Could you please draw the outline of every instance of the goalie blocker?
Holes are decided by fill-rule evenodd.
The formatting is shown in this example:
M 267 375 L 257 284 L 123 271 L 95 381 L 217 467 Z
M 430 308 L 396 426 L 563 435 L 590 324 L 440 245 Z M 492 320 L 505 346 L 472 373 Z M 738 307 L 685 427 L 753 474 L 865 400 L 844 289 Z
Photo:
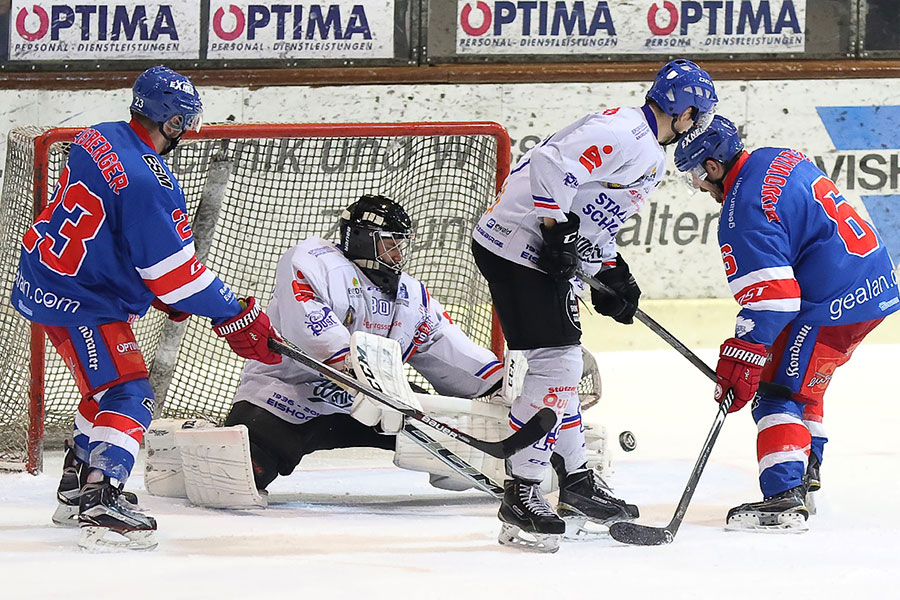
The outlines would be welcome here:
M 224 508 L 248 508 L 266 506 L 265 488 L 278 474 L 289 475 L 304 456 L 316 450 L 353 447 L 369 447 L 395 450 L 394 463 L 401 468 L 429 473 L 432 486 L 449 490 L 465 490 L 473 487 L 474 483 L 436 458 L 425 448 L 408 437 L 383 434 L 345 414 L 321 416 L 302 424 L 290 424 L 247 402 L 237 402 L 225 425 L 245 422 L 253 432 L 248 438 L 245 428 L 239 425 L 213 429 L 206 422 L 166 420 L 155 421 L 147 436 L 148 448 L 146 483 L 149 492 L 155 495 L 186 497 L 196 505 Z M 424 394 L 401 395 L 404 402 L 450 425 L 483 439 L 499 439 L 506 433 L 509 406 L 521 383 L 521 376 L 527 367 L 521 353 L 511 351 L 507 356 L 503 390 L 488 401 Z M 493 481 L 502 481 L 505 476 L 504 461 L 490 456 L 446 435 L 430 432 L 438 442 Z M 370 361 L 369 377 L 375 377 L 385 389 L 399 390 L 398 379 L 403 377 L 400 358 L 376 347 L 369 347 L 369 354 L 383 358 Z M 611 465 L 604 428 L 585 426 L 588 464 L 603 476 L 609 476 Z M 600 381 L 594 360 L 587 360 L 589 371 L 585 375 L 584 405 L 594 405 L 600 397 Z M 400 413 L 379 407 L 376 414 L 369 405 L 367 423 L 378 422 L 395 431 L 402 420 Z M 542 485 L 546 493 L 557 488 L 557 477 L 549 472 Z M 368 341 L 380 347 L 384 345 L 383 339 L 370 335 Z M 249 437 L 259 441 L 259 446 L 251 444 Z M 251 465 L 251 447 L 254 461 Z

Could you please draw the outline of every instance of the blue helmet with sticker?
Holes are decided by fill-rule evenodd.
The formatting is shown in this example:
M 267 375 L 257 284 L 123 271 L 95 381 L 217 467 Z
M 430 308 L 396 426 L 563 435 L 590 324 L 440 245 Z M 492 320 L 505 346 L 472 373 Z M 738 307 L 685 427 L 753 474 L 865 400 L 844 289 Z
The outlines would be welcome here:
M 647 100 L 652 100 L 661 108 L 664 113 L 676 118 L 689 108 L 696 107 L 699 116 L 712 112 L 718 101 L 714 85 L 708 73 L 692 61 L 684 59 L 675 59 L 663 66 L 656 75 L 652 85 L 646 96 Z
M 136 80 L 133 87 L 133 99 L 130 110 L 144 116 L 159 124 L 162 131 L 162 124 L 168 124 L 169 128 L 177 132 L 176 138 L 188 130 L 199 131 L 202 123 L 202 104 L 199 94 L 190 79 L 164 66 L 154 66 L 143 72 Z
M 705 160 L 712 159 L 727 165 L 745 148 L 736 127 L 731 121 L 717 114 L 706 129 L 689 132 L 676 146 L 674 156 L 676 168 L 683 172 L 698 169 L 697 175 L 702 179 L 706 172 L 699 173 Z

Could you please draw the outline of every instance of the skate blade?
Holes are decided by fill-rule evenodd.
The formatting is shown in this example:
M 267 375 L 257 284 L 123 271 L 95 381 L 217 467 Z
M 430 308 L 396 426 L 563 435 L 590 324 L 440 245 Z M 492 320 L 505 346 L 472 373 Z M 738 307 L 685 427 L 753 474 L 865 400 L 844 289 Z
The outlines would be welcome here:
M 563 538 L 568 541 L 590 541 L 600 539 L 609 539 L 609 533 L 608 524 L 602 524 L 591 520 L 583 516 L 570 516 L 562 518 L 566 525 L 566 530 Z
M 784 513 L 777 516 L 777 520 L 770 523 L 761 523 L 758 515 L 751 513 L 740 513 L 732 516 L 725 525 L 725 531 L 739 531 L 759 533 L 794 534 L 804 533 L 809 530 L 807 522 L 802 513 Z
M 86 551 L 96 553 L 126 551 L 124 550 L 147 551 L 155 549 L 158 544 L 155 538 L 155 530 L 140 530 L 125 532 L 118 532 L 106 527 L 94 526 L 82 526 L 80 538 L 78 544 L 80 548 Z
M 79 512 L 79 505 L 67 505 L 60 502 L 52 516 L 52 522 L 56 525 L 62 527 L 74 528 L 79 526 L 78 518 Z
M 554 553 L 558 551 L 562 536 L 562 534 L 544 534 L 524 531 L 514 524 L 503 523 L 498 537 L 498 541 L 501 545 L 513 547 L 528 551 L 540 553 Z

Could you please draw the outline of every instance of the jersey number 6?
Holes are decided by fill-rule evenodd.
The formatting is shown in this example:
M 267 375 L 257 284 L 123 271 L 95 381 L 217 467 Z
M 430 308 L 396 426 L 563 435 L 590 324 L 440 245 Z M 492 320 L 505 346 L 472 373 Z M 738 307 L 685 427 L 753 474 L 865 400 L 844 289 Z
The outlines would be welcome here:
M 101 198 L 94 194 L 81 182 L 69 183 L 70 173 L 67 166 L 61 174 L 54 197 L 23 237 L 23 245 L 29 253 L 37 248 L 42 263 L 51 270 L 61 275 L 72 276 L 77 274 L 87 253 L 86 242 L 94 238 L 105 221 L 105 210 Z M 42 235 L 37 226 L 44 223 L 49 224 Z M 58 223 L 58 227 L 54 232 L 53 223 L 54 219 Z
M 820 176 L 812 185 L 815 199 L 823 208 L 827 215 L 837 226 L 837 233 L 843 242 L 848 253 L 860 257 L 865 257 L 880 246 L 876 233 L 868 223 L 860 217 L 856 211 L 841 194 L 833 182 L 828 177 Z

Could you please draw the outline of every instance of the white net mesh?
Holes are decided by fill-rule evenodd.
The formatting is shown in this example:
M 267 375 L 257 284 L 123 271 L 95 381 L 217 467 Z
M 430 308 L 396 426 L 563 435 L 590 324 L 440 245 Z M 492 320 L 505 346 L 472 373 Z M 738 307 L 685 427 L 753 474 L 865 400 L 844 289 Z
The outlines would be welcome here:
M 495 195 L 498 175 L 508 168 L 508 138 L 500 127 L 399 125 L 345 126 L 338 129 L 327 126 L 209 126 L 201 132 L 211 138 L 184 142 L 166 159 L 185 192 L 199 257 L 241 296 L 254 295 L 265 305 L 272 290 L 275 264 L 286 249 L 312 234 L 337 241 L 337 222 L 341 209 L 364 193 L 385 194 L 401 203 L 413 219 L 416 241 L 406 271 L 423 281 L 468 335 L 483 346 L 491 346 L 492 321 L 487 288 L 470 255 L 470 231 Z M 243 361 L 212 333 L 207 319 L 195 317 L 182 325 L 168 322 L 162 314 L 152 310 L 133 326 L 158 396 L 165 401 L 157 416 L 223 418 L 229 408 Z M 31 431 L 32 462 L 40 457 L 39 420 L 29 419 L 30 356 L 28 323 L 5 301 L 0 303 L 0 467 L 21 468 L 28 462 L 29 427 Z M 0 271 L 0 294 L 8 299 L 14 282 L 22 236 L 34 219 L 35 140 L 42 128 L 19 128 L 10 133 L 0 220 L 3 232 Z M 44 421 L 48 440 L 68 433 L 79 398 L 73 379 L 48 342 L 44 352 Z M 50 190 L 65 162 L 69 144 L 55 142 L 48 151 Z

